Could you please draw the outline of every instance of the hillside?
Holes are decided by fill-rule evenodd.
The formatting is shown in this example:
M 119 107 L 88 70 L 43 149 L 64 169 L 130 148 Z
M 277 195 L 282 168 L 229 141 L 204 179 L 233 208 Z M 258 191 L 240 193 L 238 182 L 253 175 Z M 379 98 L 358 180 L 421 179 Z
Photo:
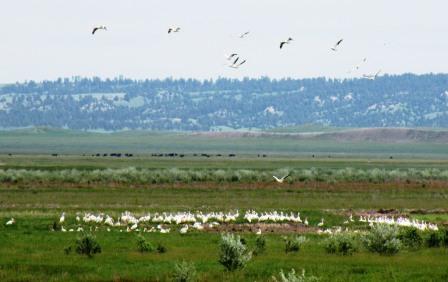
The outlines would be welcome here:
M 268 78 L 236 80 L 226 79 L 199 81 L 191 79 L 185 80 L 148 80 L 140 81 L 125 79 L 108 80 L 80 78 L 62 79 L 37 83 L 33 81 L 3 86 L 0 90 L 0 128 L 17 128 L 35 126 L 45 126 L 80 130 L 113 131 L 130 129 L 141 130 L 206 131 L 267 130 L 275 128 L 293 128 L 299 125 L 310 124 L 339 127 L 448 127 L 448 75 L 442 74 L 413 75 L 406 74 L 394 76 L 385 75 L 375 80 L 362 79 L 332 80 L 323 78 L 309 79 L 294 79 L 272 80 Z

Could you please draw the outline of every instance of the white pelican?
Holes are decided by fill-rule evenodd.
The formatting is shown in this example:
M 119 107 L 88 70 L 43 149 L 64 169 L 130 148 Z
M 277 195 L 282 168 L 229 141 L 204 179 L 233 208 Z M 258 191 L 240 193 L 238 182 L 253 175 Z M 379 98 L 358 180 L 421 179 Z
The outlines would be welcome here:
M 325 219 L 321 218 L 321 222 L 320 222 L 316 225 L 320 227 L 324 225 L 324 220 Z
M 335 51 L 339 50 L 337 49 L 339 46 L 343 41 L 343 39 L 340 39 L 331 49 L 331 50 Z
M 180 230 L 180 234 L 186 234 L 188 230 L 188 225 L 184 225 Z
M 10 220 L 6 222 L 6 225 L 12 225 L 16 223 L 14 222 L 16 222 L 14 218 L 11 218 Z
M 243 38 L 247 36 L 247 35 L 251 32 L 247 31 L 245 32 L 238 37 Z
M 65 212 L 63 212 L 60 217 L 59 222 L 59 223 L 63 224 L 61 223 L 64 223 L 65 219 Z
M 179 27 L 172 27 L 168 29 L 168 34 L 172 33 L 176 33 L 180 31 L 181 28 Z
M 256 235 L 261 235 L 262 233 L 261 229 L 259 227 L 256 233 Z
M 374 74 L 370 74 L 368 75 L 364 74 L 363 77 L 367 79 L 374 80 L 378 77 L 381 71 L 380 69 L 378 72 Z
M 226 55 L 227 60 L 230 60 L 239 54 L 236 53 L 233 53 L 229 55 Z
M 283 183 L 286 178 L 289 177 L 289 174 L 286 175 L 281 178 L 276 177 L 278 176 L 273 176 L 274 179 L 279 183 Z
M 107 31 L 107 27 L 103 25 L 98 26 L 94 27 L 92 31 L 92 35 L 94 35 L 96 31 L 100 30 L 104 30 Z
M 282 49 L 285 44 L 288 44 L 292 41 L 294 40 L 290 37 L 285 41 L 280 42 L 280 49 Z

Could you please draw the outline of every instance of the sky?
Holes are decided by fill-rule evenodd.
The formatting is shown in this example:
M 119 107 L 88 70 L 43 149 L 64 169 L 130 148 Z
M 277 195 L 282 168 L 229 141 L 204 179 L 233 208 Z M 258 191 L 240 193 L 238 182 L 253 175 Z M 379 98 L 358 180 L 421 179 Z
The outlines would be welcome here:
M 191 78 L 204 79 L 222 77 L 238 78 L 268 76 L 274 78 L 290 77 L 295 78 L 322 77 L 339 78 L 356 77 L 381 71 L 388 74 L 413 73 L 448 73 L 448 23 L 446 16 L 448 1 L 444 0 L 223 0 L 80 0 L 72 1 L 50 0 L 15 0 L 2 2 L 0 13 L 0 84 L 29 80 L 37 81 L 76 76 L 111 78 L 121 75 L 136 79 L 167 78 Z M 238 69 L 228 68 L 225 55 L 235 52 L 248 61 Z M 92 35 L 90 30 L 97 25 L 106 25 L 109 30 Z M 295 40 L 280 51 L 279 43 L 291 36 Z M 336 53 L 329 49 L 341 38 L 345 39 Z M 181 32 L 168 35 L 167 30 L 172 26 L 181 26 Z M 348 72 L 367 58 L 358 71 Z M 239 35 L 247 31 L 251 33 L 245 38 L 240 40 Z

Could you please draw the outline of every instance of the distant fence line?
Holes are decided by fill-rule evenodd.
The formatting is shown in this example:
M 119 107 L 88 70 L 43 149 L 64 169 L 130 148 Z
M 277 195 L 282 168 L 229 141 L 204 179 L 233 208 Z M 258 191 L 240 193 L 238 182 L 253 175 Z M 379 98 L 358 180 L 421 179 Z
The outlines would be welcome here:
M 393 181 L 408 181 L 448 180 L 448 170 L 430 168 L 426 169 L 417 169 L 413 168 L 388 170 L 375 168 L 371 169 L 353 168 L 330 169 L 326 168 L 294 169 L 285 168 L 274 170 L 224 169 L 179 169 L 175 168 L 167 169 L 141 169 L 130 167 L 129 168 L 85 170 L 74 169 L 52 170 L 6 169 L 0 169 L 0 183 L 32 183 L 39 182 L 72 183 L 111 183 L 134 184 L 182 183 L 203 182 L 242 182 L 249 183 L 273 181 L 272 175 L 281 177 L 289 173 L 286 182 L 306 182 L 310 181 L 325 182 L 335 182 L 342 181 L 379 183 Z

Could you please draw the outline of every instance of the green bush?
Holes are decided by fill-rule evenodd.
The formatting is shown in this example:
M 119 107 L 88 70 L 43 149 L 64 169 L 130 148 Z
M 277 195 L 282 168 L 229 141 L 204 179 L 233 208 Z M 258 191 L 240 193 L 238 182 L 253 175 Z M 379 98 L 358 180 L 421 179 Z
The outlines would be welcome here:
M 436 247 L 440 247 L 444 242 L 444 233 L 440 231 L 432 231 L 427 235 L 426 240 L 426 245 L 431 248 Z
M 86 255 L 91 258 L 94 254 L 99 253 L 101 253 L 101 248 L 99 244 L 96 240 L 94 236 L 90 234 L 84 234 L 79 238 L 77 239 L 76 244 L 76 252 L 79 254 Z
M 72 252 L 72 246 L 67 246 L 69 247 L 64 248 L 64 252 L 67 256 L 68 255 Z
M 254 255 L 258 255 L 264 253 L 266 249 L 266 240 L 264 236 L 260 235 L 261 236 L 257 236 L 255 243 Z
M 419 232 L 417 228 L 411 227 L 413 228 L 403 228 L 398 237 L 400 239 L 404 246 L 411 248 L 416 249 L 421 247 L 423 243 L 423 239 Z
M 381 254 L 388 255 L 392 255 L 398 253 L 401 247 L 401 242 L 398 238 L 399 230 L 396 226 L 383 224 L 378 224 L 373 226 L 369 232 L 364 236 L 363 241 L 365 246 L 369 251 L 374 252 Z
M 137 239 L 137 248 L 139 252 L 143 253 L 147 252 L 151 252 L 155 250 L 154 246 L 143 237 L 144 236 L 139 235 Z
M 160 243 L 158 244 L 156 249 L 158 253 L 165 253 L 167 252 L 167 248 L 163 245 Z
M 231 234 L 221 234 L 219 262 L 229 271 L 233 271 L 244 268 L 251 259 L 253 255 L 248 250 L 246 245 L 242 244 L 239 236 Z
M 197 274 L 195 266 L 193 263 L 189 263 L 185 261 L 180 262 L 182 263 L 176 263 L 174 267 L 174 273 L 173 271 L 172 281 L 177 282 L 189 282 L 196 281 L 197 279 Z
M 332 235 L 324 241 L 324 247 L 325 249 L 328 253 L 332 253 L 346 255 L 351 255 L 356 252 L 358 251 L 358 247 L 357 243 L 356 238 L 354 235 L 347 233 L 337 233 Z
M 302 270 L 302 274 L 300 275 L 296 274 L 295 270 L 291 269 L 290 273 L 285 274 L 282 269 L 281 271 L 280 271 L 278 279 L 274 275 L 272 278 L 273 281 L 278 282 L 312 282 L 319 281 L 318 277 L 312 276 L 306 276 L 305 274 L 305 270 Z
M 299 252 L 305 242 L 307 241 L 305 237 L 303 236 L 294 236 L 292 237 L 284 237 L 285 243 L 285 251 L 286 253 L 293 252 Z

